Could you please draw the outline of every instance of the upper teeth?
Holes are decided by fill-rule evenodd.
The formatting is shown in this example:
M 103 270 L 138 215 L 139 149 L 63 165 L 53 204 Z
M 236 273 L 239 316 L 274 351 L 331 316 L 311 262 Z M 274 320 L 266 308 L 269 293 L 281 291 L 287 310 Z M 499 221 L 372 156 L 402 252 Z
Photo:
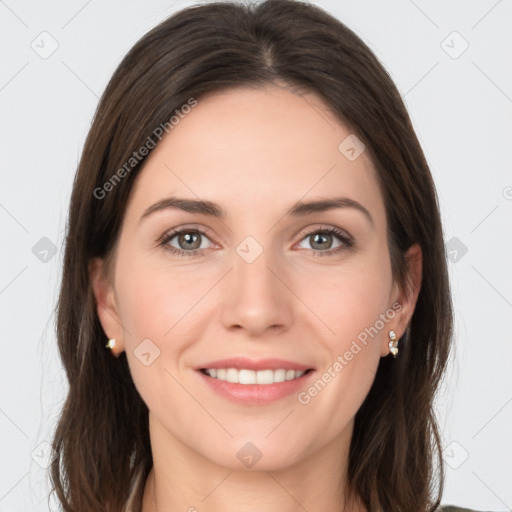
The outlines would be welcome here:
M 206 369 L 205 372 L 211 377 L 221 380 L 233 383 L 248 384 L 271 384 L 301 377 L 306 372 L 304 371 L 288 370 L 284 369 L 255 371 L 247 369 L 243 369 L 239 370 L 235 368 L 229 368 L 225 369 Z

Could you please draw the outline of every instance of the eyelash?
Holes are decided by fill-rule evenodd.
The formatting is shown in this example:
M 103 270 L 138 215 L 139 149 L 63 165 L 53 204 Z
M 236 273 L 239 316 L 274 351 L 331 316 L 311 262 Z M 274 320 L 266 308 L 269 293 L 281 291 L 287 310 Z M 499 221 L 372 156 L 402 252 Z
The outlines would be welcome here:
M 340 239 L 343 244 L 334 249 L 330 249 L 325 251 L 310 249 L 313 253 L 314 256 L 329 256 L 337 254 L 354 247 L 354 241 L 349 237 L 344 232 L 337 228 L 329 227 L 331 228 L 317 228 L 305 233 L 301 240 L 301 241 L 310 236 L 317 233 L 333 235 Z M 208 238 L 208 233 L 202 229 L 196 228 L 191 229 L 173 230 L 163 235 L 159 240 L 159 245 L 174 255 L 186 257 L 203 256 L 205 253 L 203 249 L 198 249 L 191 251 L 186 251 L 172 247 L 168 243 L 179 234 L 186 233 L 196 233 Z

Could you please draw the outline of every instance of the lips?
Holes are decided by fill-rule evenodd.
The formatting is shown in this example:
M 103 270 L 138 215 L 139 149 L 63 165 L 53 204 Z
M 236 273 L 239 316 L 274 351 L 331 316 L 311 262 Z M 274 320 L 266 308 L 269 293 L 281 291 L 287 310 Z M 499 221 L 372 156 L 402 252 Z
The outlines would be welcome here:
M 264 405 L 284 398 L 298 392 L 311 378 L 315 368 L 293 361 L 278 359 L 268 359 L 254 360 L 244 357 L 235 357 L 227 359 L 208 362 L 196 368 L 203 380 L 212 390 L 230 400 L 242 405 Z

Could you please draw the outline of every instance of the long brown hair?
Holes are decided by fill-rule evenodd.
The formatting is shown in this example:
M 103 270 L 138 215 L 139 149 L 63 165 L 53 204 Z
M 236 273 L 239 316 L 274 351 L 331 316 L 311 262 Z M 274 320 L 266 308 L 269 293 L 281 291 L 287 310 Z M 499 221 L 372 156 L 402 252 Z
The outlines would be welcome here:
M 434 182 L 403 102 L 391 78 L 365 43 L 343 24 L 317 6 L 290 0 L 270 0 L 255 4 L 217 2 L 193 6 L 175 13 L 141 38 L 120 63 L 100 100 L 82 155 L 73 186 L 67 229 L 63 272 L 57 313 L 57 336 L 60 353 L 70 385 L 52 444 L 58 455 L 50 468 L 54 491 L 66 512 L 140 511 L 145 480 L 152 466 L 147 409 L 133 383 L 124 352 L 117 360 L 105 348 L 106 338 L 98 318 L 87 266 L 92 257 L 109 258 L 117 240 L 132 185 L 145 159 L 125 165 L 141 146 L 160 142 L 154 130 L 161 125 L 169 128 L 169 119 L 193 97 L 200 102 L 202 94 L 234 86 L 262 87 L 280 82 L 297 91 L 317 93 L 347 127 L 363 141 L 375 165 L 386 208 L 389 250 L 394 280 L 405 290 L 410 290 L 411 271 L 404 253 L 415 242 L 423 249 L 423 279 L 414 314 L 399 344 L 399 358 L 381 358 L 373 385 L 356 416 L 349 457 L 348 489 L 360 495 L 369 511 L 432 512 L 440 505 L 444 476 L 440 437 L 432 404 L 449 357 L 452 335 L 452 308 L 442 228 Z M 126 172 L 109 187 L 109 193 L 99 193 L 123 165 Z

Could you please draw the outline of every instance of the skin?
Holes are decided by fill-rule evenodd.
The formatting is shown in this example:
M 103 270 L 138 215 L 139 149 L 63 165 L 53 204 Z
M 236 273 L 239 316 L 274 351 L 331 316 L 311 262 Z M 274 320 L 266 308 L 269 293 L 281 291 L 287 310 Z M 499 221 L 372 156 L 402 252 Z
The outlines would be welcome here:
M 386 235 L 387 220 L 373 165 L 366 151 L 351 162 L 337 148 L 350 133 L 314 93 L 300 97 L 283 87 L 270 86 L 262 90 L 239 87 L 207 95 L 149 155 L 131 193 L 110 273 L 102 272 L 103 260 L 91 261 L 91 278 L 97 302 L 97 311 L 106 335 L 117 340 L 115 356 L 125 349 L 134 383 L 148 407 L 154 466 L 146 484 L 142 511 L 271 511 L 295 512 L 299 509 L 339 512 L 355 415 L 369 391 L 381 357 L 389 357 L 388 332 L 393 329 L 399 339 L 413 314 L 421 282 L 421 249 L 416 245 L 409 250 L 414 275 L 412 294 L 406 294 L 393 282 Z M 211 391 L 194 369 L 198 364 L 236 355 L 254 358 L 275 357 L 301 362 L 315 368 L 318 377 L 349 349 L 352 342 L 398 302 L 402 309 L 366 344 L 306 406 L 298 402 L 296 393 L 268 405 L 238 405 Z M 170 208 L 140 219 L 147 207 L 170 195 L 213 201 L 227 211 L 225 220 Z M 179 257 L 168 252 L 157 240 L 172 228 L 206 228 L 210 234 L 200 237 L 203 255 Z M 285 212 L 298 201 L 335 197 L 343 195 L 360 203 L 371 213 L 373 224 L 356 208 L 341 208 L 294 218 Z M 351 235 L 355 245 L 338 253 L 321 257 L 320 253 L 344 244 L 334 234 L 317 245 L 309 230 L 336 227 Z M 144 339 L 150 339 L 161 353 L 149 366 L 143 365 L 133 352 Z M 264 251 L 250 264 L 235 251 L 248 235 L 254 238 Z M 249 469 L 236 456 L 247 442 L 255 444 L 263 457 Z M 167 245 L 190 252 L 190 245 L 176 236 Z M 353 512 L 367 510 L 357 498 L 342 510 Z

